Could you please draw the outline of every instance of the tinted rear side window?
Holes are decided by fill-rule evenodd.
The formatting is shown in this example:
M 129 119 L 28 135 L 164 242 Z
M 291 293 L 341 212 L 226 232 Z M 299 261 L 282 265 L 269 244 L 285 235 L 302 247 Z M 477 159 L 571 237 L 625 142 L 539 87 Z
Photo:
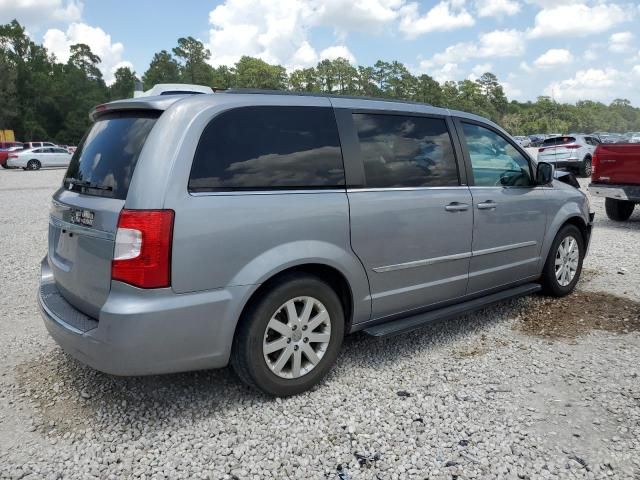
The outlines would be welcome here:
M 345 182 L 341 151 L 335 118 L 332 109 L 328 107 L 287 107 L 258 106 L 239 108 L 221 113 L 210 122 L 203 132 L 193 161 L 189 184 L 190 191 L 213 191 L 322 188 L 343 187 Z
M 456 161 L 445 119 L 381 114 L 354 114 L 353 118 L 357 129 L 365 172 L 367 187 L 378 188 L 436 186 L 457 186 L 459 182 Z
M 98 119 L 81 141 L 70 162 L 65 178 L 65 185 L 73 190 L 91 195 L 106 196 L 125 200 L 139 155 L 143 146 L 160 113 L 156 112 L 142 112 L 122 114 L 108 114 Z

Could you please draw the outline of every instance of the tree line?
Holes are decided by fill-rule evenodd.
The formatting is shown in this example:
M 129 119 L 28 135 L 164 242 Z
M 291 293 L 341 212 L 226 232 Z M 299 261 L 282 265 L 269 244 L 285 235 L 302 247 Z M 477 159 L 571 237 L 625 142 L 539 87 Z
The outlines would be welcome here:
M 288 72 L 283 66 L 269 64 L 258 58 L 244 56 L 233 66 L 213 67 L 208 63 L 212 55 L 203 43 L 192 37 L 179 38 L 175 49 L 155 53 L 148 68 L 140 78 L 145 90 L 158 83 L 195 83 L 220 89 L 233 88 L 252 88 L 312 92 L 411 100 L 474 113 L 490 118 L 515 135 L 558 132 L 640 131 L 640 108 L 633 107 L 627 99 L 617 99 L 609 104 L 587 100 L 571 104 L 561 104 L 546 96 L 538 97 L 535 102 L 509 101 L 496 76 L 488 71 L 476 80 L 447 81 L 441 84 L 427 74 L 414 75 L 399 61 L 378 61 L 372 66 L 354 66 L 346 59 L 322 60 L 316 66 Z M 69 60 L 65 64 L 28 37 L 23 26 L 15 20 L 8 24 L 0 25 L 0 128 L 13 129 L 20 140 L 50 140 L 65 144 L 77 144 L 89 124 L 88 112 L 95 105 L 113 100 L 131 97 L 138 77 L 127 66 L 116 69 L 114 82 L 108 87 L 99 68 L 101 60 L 86 44 L 71 45 Z

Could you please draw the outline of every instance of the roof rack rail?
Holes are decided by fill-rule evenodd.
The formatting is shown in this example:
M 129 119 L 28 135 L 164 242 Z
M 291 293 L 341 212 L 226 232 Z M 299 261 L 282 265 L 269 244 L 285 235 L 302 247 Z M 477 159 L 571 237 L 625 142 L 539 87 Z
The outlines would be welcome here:
M 344 99 L 365 100 L 376 101 L 411 104 L 429 106 L 433 106 L 427 103 L 408 100 L 379 97 L 345 95 L 324 93 L 277 90 L 246 88 L 238 88 L 220 89 L 214 88 L 214 93 L 247 94 L 280 95 L 301 96 L 320 97 Z

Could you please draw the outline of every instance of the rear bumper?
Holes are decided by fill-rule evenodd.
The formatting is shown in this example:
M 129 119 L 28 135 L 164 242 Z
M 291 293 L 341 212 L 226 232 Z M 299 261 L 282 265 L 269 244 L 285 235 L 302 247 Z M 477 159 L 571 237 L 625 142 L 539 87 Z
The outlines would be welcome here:
M 245 286 L 179 295 L 169 289 L 143 290 L 113 281 L 111 293 L 101 310 L 99 320 L 88 318 L 66 301 L 57 291 L 53 277 L 45 258 L 41 265 L 41 280 L 38 295 L 38 303 L 47 330 L 64 351 L 86 364 L 103 372 L 116 375 L 145 375 L 224 367 L 228 363 L 234 331 L 243 304 L 253 287 Z
M 544 160 L 540 160 L 550 163 L 559 169 L 566 168 L 577 169 L 581 167 L 582 161 L 578 159 L 568 159 L 560 161 L 550 160 L 551 161 Z
M 636 186 L 628 185 L 608 185 L 591 183 L 588 188 L 591 195 L 599 197 L 611 198 L 620 200 L 624 200 L 636 202 L 640 202 L 640 185 Z

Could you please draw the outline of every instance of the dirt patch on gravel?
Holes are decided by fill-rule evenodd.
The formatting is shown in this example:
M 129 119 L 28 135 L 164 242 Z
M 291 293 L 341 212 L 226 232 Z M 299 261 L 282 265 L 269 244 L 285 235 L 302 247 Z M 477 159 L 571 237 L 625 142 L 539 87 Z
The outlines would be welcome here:
M 550 338 L 574 338 L 588 333 L 593 330 L 599 330 L 622 333 L 628 333 L 634 331 L 640 331 L 640 303 L 632 300 L 601 292 L 593 292 L 579 291 L 562 298 L 538 297 L 531 297 L 529 303 L 521 313 L 515 328 L 525 333 Z

